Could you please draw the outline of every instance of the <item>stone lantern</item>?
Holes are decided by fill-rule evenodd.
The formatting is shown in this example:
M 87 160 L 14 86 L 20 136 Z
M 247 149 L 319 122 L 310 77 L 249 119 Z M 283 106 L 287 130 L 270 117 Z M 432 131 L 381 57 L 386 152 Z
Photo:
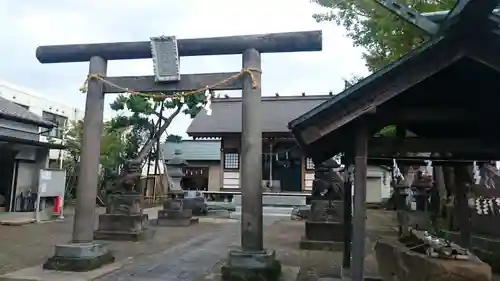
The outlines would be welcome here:
M 163 204 L 163 209 L 158 211 L 158 215 L 157 224 L 164 226 L 188 226 L 199 221 L 198 219 L 192 217 L 192 210 L 184 207 L 183 199 L 178 197 L 167 199 Z M 172 179 L 170 188 L 166 191 L 172 195 L 183 195 L 183 190 L 181 184 L 182 179 L 184 176 L 183 168 L 189 165 L 186 160 L 182 158 L 182 152 L 180 149 L 176 149 L 174 153 L 174 157 L 166 163 L 168 176 Z
M 174 152 L 174 157 L 166 162 L 167 168 L 167 172 L 168 176 L 172 179 L 172 185 L 167 192 L 176 193 L 182 193 L 183 189 L 182 190 L 181 182 L 185 174 L 183 170 L 184 167 L 188 166 L 188 162 L 182 157 L 182 150 L 177 148 Z

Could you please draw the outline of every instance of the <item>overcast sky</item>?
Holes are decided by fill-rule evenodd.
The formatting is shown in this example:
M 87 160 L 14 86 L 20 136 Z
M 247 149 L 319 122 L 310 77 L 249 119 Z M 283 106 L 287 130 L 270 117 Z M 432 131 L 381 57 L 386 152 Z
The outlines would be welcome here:
M 321 11 L 320 7 L 305 0 L 140 0 L 46 0 L 0 0 L 0 11 L 1 40 L 0 47 L 0 78 L 15 84 L 30 88 L 49 97 L 83 109 L 85 96 L 78 91 L 88 70 L 88 63 L 49 64 L 43 65 L 35 59 L 35 48 L 41 45 L 111 42 L 124 41 L 147 41 L 151 36 L 175 35 L 178 39 L 313 30 L 323 30 L 323 52 L 264 54 L 262 63 L 263 73 L 262 91 L 264 95 L 273 95 L 277 92 L 282 95 L 309 94 L 322 94 L 342 91 L 343 79 L 355 74 L 360 75 L 367 74 L 361 56 L 361 50 L 353 47 L 352 43 L 334 23 L 317 23 L 311 17 L 313 13 Z M 241 56 L 182 57 L 181 64 L 181 73 L 225 72 L 238 71 L 241 67 Z M 128 75 L 152 75 L 152 60 L 135 60 L 131 61 L 113 61 L 108 64 L 108 76 Z M 168 132 L 184 135 L 190 121 L 186 116 L 179 116 Z M 106 106 L 106 117 L 114 113 Z M 114 96 L 110 95 L 106 101 L 112 101 Z

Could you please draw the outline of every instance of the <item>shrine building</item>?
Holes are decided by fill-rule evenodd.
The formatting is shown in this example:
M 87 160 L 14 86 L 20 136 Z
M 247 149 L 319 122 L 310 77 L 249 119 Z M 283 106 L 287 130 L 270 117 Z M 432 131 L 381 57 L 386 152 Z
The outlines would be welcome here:
M 307 96 L 303 94 L 298 96 L 262 96 L 261 110 L 262 126 L 262 146 L 263 150 L 262 163 L 262 186 L 272 192 L 310 192 L 312 188 L 312 182 L 314 178 L 314 165 L 312 159 L 308 158 L 298 146 L 295 139 L 287 127 L 288 122 L 331 98 L 331 95 L 315 95 Z M 187 134 L 202 143 L 201 139 L 220 139 L 219 166 L 220 175 L 219 187 L 215 186 L 216 180 L 212 180 L 208 190 L 233 191 L 239 191 L 240 166 L 242 110 L 241 97 L 227 97 L 223 98 L 214 98 L 212 104 L 212 114 L 208 116 L 204 110 L 196 116 L 187 130 Z M 380 167 L 375 166 L 369 168 L 368 177 L 373 195 L 368 195 L 367 201 L 377 202 L 384 198 L 389 197 L 389 188 L 390 177 L 388 171 Z M 216 171 L 213 167 L 211 171 Z

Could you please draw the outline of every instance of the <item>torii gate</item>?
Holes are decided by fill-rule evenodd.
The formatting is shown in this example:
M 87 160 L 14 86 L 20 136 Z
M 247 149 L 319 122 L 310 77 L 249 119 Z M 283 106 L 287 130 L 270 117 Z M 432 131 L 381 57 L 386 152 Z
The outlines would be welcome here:
M 322 31 L 284 33 L 180 40 L 176 41 L 162 42 L 171 45 L 153 47 L 153 41 L 45 46 L 37 47 L 36 56 L 41 63 L 90 62 L 88 88 L 86 99 L 82 147 L 81 166 L 78 179 L 75 219 L 71 244 L 56 246 L 56 255 L 61 261 L 61 266 L 65 262 L 69 265 L 58 270 L 75 270 L 75 262 L 84 258 L 80 255 L 84 252 L 87 260 L 93 260 L 94 268 L 101 266 L 102 256 L 109 255 L 104 246 L 93 243 L 95 201 L 97 190 L 100 143 L 103 121 L 104 93 L 122 93 L 126 89 L 132 89 L 138 92 L 160 92 L 171 95 L 180 92 L 201 89 L 215 85 L 214 90 L 229 90 L 242 89 L 242 153 L 241 162 L 242 216 L 241 231 L 242 254 L 235 253 L 235 258 L 242 259 L 268 255 L 263 246 L 261 171 L 262 152 L 260 108 L 261 96 L 261 53 L 299 52 L 304 51 L 322 51 Z M 242 54 L 242 72 L 179 75 L 178 56 L 226 55 L 231 54 Z M 107 77 L 106 73 L 108 60 L 146 59 L 153 57 L 155 64 L 155 76 L 125 77 Z M 160 48 L 166 48 L 162 54 Z M 172 56 L 169 52 L 177 53 Z M 157 58 L 163 54 L 162 59 Z

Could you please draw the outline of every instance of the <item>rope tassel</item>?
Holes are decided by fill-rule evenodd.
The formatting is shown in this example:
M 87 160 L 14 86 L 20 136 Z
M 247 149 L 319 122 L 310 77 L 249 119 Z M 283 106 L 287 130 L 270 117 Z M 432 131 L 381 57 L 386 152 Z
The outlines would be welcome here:
M 212 96 L 210 92 L 208 86 L 205 91 L 205 104 L 204 109 L 206 110 L 206 114 L 209 116 L 213 115 L 212 114 L 211 103 Z

